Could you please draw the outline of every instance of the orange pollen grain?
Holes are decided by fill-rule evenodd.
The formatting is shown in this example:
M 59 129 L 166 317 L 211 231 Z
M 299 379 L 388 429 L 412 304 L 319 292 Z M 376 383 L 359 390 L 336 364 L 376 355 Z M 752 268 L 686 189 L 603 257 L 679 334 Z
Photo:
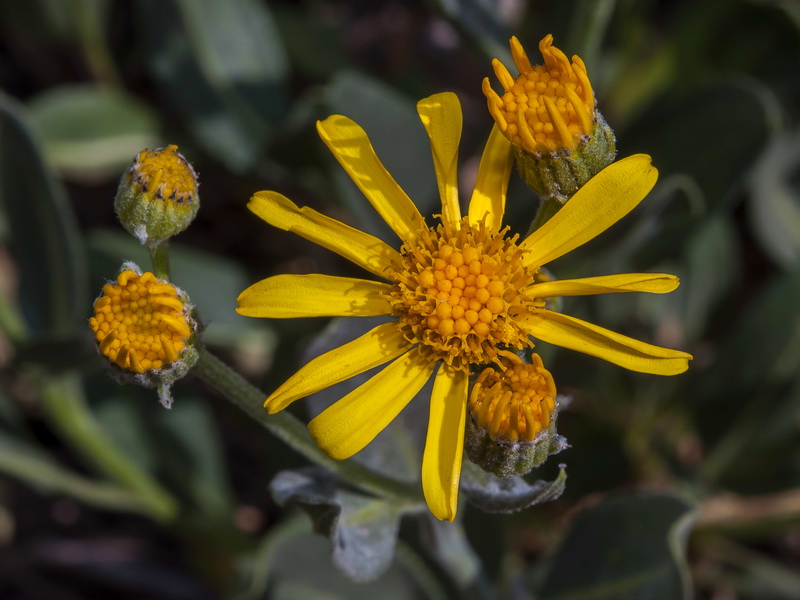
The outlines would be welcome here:
M 595 119 L 595 101 L 593 92 L 583 61 L 574 55 L 571 62 L 564 53 L 552 45 L 552 35 L 547 35 L 539 44 L 545 65 L 532 66 L 518 39 L 512 36 L 510 43 L 513 60 L 520 74 L 515 79 L 497 58 L 492 63 L 497 77 L 504 90 L 501 97 L 492 88 L 488 78 L 483 81 L 483 90 L 487 100 L 489 110 L 501 131 L 517 147 L 529 153 L 540 154 L 575 149 L 582 139 L 591 134 Z
M 538 434 L 549 427 L 555 410 L 556 388 L 551 374 L 544 368 L 540 357 L 536 354 L 532 354 L 532 363 L 525 363 L 518 356 L 504 351 L 496 363 L 497 367 L 489 367 L 483 370 L 474 384 L 469 399 L 469 409 L 471 417 L 478 426 L 487 430 L 492 439 L 513 442 L 533 442 Z
M 103 294 L 94 302 L 94 315 L 89 321 L 101 354 L 122 369 L 139 373 L 158 369 L 177 360 L 184 349 L 192 331 L 187 309 L 174 286 L 166 282 L 160 281 L 151 273 L 138 274 L 130 269 L 120 273 L 115 283 L 106 284 L 103 288 Z

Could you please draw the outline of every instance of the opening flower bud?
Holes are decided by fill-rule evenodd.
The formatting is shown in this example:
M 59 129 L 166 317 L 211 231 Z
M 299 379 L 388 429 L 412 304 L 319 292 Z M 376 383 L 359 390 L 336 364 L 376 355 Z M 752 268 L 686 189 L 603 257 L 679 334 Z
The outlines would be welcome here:
M 515 79 L 498 59 L 493 60 L 494 71 L 504 90 L 502 97 L 493 90 L 488 77 L 483 80 L 483 90 L 486 97 L 489 111 L 501 131 L 514 145 L 518 170 L 530 187 L 541 196 L 565 201 L 593 176 L 613 161 L 616 153 L 614 135 L 597 108 L 594 94 L 584 62 L 577 56 L 573 56 L 571 62 L 562 51 L 552 45 L 553 35 L 548 35 L 538 44 L 545 64 L 533 66 L 517 38 L 513 36 L 510 41 L 511 53 L 519 74 Z
M 509 352 L 502 352 L 495 367 L 488 367 L 481 372 L 473 386 L 469 398 L 465 448 L 469 459 L 486 471 L 502 477 L 524 474 L 543 463 L 547 456 L 566 448 L 566 440 L 555 433 L 557 405 L 555 384 L 551 375 L 544 367 L 540 357 L 536 354 L 532 354 L 532 363 L 523 362 L 518 356 Z
M 176 144 L 153 150 L 142 149 L 122 176 L 115 201 L 115 210 L 122 225 L 143 244 L 152 247 L 186 229 L 196 215 L 199 207 L 198 182 L 197 176 L 191 164 L 179 153 Z

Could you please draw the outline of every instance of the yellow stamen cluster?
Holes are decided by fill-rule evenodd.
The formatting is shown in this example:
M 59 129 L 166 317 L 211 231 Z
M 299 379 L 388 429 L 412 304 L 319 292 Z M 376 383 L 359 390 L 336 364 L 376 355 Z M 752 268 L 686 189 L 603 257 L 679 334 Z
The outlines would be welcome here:
M 487 364 L 497 356 L 497 345 L 521 349 L 532 344 L 514 317 L 525 314 L 533 307 L 533 302 L 521 294 L 521 290 L 532 283 L 533 275 L 522 265 L 521 252 L 516 243 L 517 236 L 505 238 L 506 231 L 492 232 L 483 226 L 473 227 L 464 219 L 457 228 L 444 224 L 435 229 L 422 229 L 414 246 L 403 248 L 403 263 L 394 276 L 396 282 L 388 298 L 406 339 L 413 343 L 421 343 L 431 354 L 432 360 L 442 359 L 455 368 L 467 371 L 470 364 Z
M 555 408 L 556 388 L 551 374 L 544 368 L 540 357 L 536 354 L 532 355 L 533 364 L 525 363 L 517 356 L 508 352 L 502 352 L 502 356 L 497 362 L 500 368 L 489 367 L 483 370 L 474 384 L 469 400 L 470 414 L 477 425 L 487 430 L 492 439 L 512 442 L 521 441 L 532 442 L 539 432 L 549 427 Z
M 106 284 L 103 288 L 103 294 L 94 303 L 95 314 L 89 321 L 101 353 L 120 368 L 138 373 L 158 369 L 177 360 L 191 334 L 191 329 L 185 306 L 173 285 L 159 280 L 150 271 L 140 275 L 131 270 L 124 270 L 119 274 L 116 284 Z
M 139 187 L 140 191 L 149 194 L 159 200 L 168 200 L 180 204 L 192 202 L 193 195 L 197 192 L 197 176 L 192 166 L 178 151 L 178 145 L 170 145 L 166 147 L 153 150 L 142 150 L 137 156 L 129 168 L 129 172 L 135 185 Z
M 502 98 L 492 89 L 488 77 L 483 80 L 483 91 L 487 98 L 489 110 L 500 129 L 515 146 L 529 153 L 540 154 L 563 150 L 571 151 L 575 149 L 582 137 L 591 133 L 595 117 L 595 104 L 593 91 L 583 61 L 577 56 L 572 56 L 572 63 L 563 52 L 552 46 L 553 36 L 548 34 L 539 45 L 545 64 L 533 67 L 516 36 L 510 42 L 512 56 L 520 75 L 515 79 L 498 59 L 494 59 L 492 64 L 496 75 L 505 91 Z

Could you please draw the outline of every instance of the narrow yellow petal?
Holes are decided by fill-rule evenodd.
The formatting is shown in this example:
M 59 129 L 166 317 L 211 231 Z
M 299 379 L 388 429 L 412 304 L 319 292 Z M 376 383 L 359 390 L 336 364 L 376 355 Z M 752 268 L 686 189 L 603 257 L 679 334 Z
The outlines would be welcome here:
M 637 154 L 612 163 L 591 179 L 548 221 L 529 236 L 521 245 L 525 253 L 525 264 L 532 268 L 538 268 L 582 245 L 610 227 L 636 207 L 652 188 L 657 180 L 658 172 L 651 164 L 649 155 Z
M 513 88 L 515 81 L 503 63 L 496 58 L 492 60 L 492 66 L 496 76 L 505 91 L 509 91 Z
M 546 342 L 600 358 L 633 371 L 662 375 L 674 375 L 682 373 L 688 369 L 688 360 L 693 359 L 690 354 L 645 343 L 570 316 L 545 310 L 541 310 L 522 319 L 526 331 L 534 337 Z
M 680 280 L 674 275 L 655 273 L 630 273 L 569 280 L 558 280 L 533 285 L 528 288 L 525 293 L 530 298 L 545 298 L 563 296 L 593 295 L 611 293 L 628 292 L 667 293 L 677 288 Z
M 391 288 L 388 284 L 359 279 L 313 274 L 309 275 L 278 275 L 261 281 L 251 286 L 241 293 L 238 299 L 237 313 L 245 316 L 273 318 L 286 318 L 320 316 L 371 316 L 391 314 L 392 310 L 391 304 L 380 294 L 390 292 Z
M 352 262 L 381 277 L 386 277 L 386 270 L 401 259 L 399 253 L 379 239 L 324 215 L 307 207 L 300 208 L 284 196 L 272 191 L 256 192 L 248 204 L 248 208 L 255 214 L 270 224 L 281 229 L 295 233 L 346 258 Z
M 462 111 L 457 97 L 452 91 L 434 95 L 419 101 L 417 105 L 417 111 L 430 139 L 434 166 L 442 207 L 443 218 L 449 223 L 458 226 L 461 216 L 458 196 L 457 171 L 458 151 L 462 129 Z
M 345 116 L 335 115 L 317 123 L 319 135 L 354 182 L 393 231 L 404 241 L 411 241 L 425 224 L 423 218 L 414 204 L 388 172 L 378 158 L 366 134 L 361 127 Z
M 461 371 L 452 369 L 443 364 L 436 376 L 431 397 L 430 414 L 422 466 L 422 485 L 425 498 L 429 508 L 434 516 L 441 520 L 453 521 L 456 515 L 459 485 L 463 451 L 467 398 L 468 374 Z
M 416 347 L 403 355 L 366 382 L 321 413 L 308 424 L 309 432 L 320 448 L 334 459 L 341 460 L 348 458 L 362 449 L 396 417 L 425 384 L 432 374 L 435 364 L 426 359 Z
M 309 395 L 394 359 L 410 349 L 411 345 L 403 336 L 395 322 L 390 322 L 378 326 L 360 337 L 313 359 L 288 379 L 263 404 L 271 415 L 290 405 L 294 401 Z
M 469 205 L 469 224 L 475 226 L 484 218 L 488 230 L 497 231 L 501 228 L 505 208 L 506 194 L 513 163 L 513 147 L 511 143 L 502 133 L 496 125 L 491 132 L 481 158 L 474 190 Z

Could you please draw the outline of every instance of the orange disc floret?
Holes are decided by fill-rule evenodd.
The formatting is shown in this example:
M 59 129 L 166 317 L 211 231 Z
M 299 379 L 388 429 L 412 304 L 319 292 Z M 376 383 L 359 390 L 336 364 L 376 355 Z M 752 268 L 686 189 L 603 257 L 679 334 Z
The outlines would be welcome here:
M 183 351 L 192 332 L 188 310 L 177 289 L 170 283 L 157 279 L 153 273 L 147 272 L 139 274 L 130 269 L 121 271 L 115 283 L 108 283 L 103 288 L 103 293 L 94 303 L 94 315 L 89 322 L 101 353 L 119 368 L 137 373 L 160 369 L 177 360 Z
M 483 225 L 472 225 L 464 218 L 456 228 L 443 224 L 436 228 L 424 228 L 413 243 L 404 247 L 402 264 L 393 277 L 395 283 L 388 297 L 403 334 L 409 342 L 422 345 L 423 351 L 429 353 L 432 360 L 443 360 L 454 368 L 467 371 L 470 365 L 490 363 L 496 358 L 498 345 L 520 349 L 532 345 L 527 334 L 518 323 L 518 317 L 530 313 L 536 303 L 520 292 L 533 283 L 533 273 L 523 265 L 516 237 L 506 238 L 507 229 L 499 232 L 489 230 Z
M 520 441 L 533 442 L 539 432 L 548 428 L 555 411 L 556 388 L 551 374 L 544 368 L 540 357 L 536 354 L 532 354 L 532 363 L 526 363 L 512 353 L 503 352 L 497 363 L 499 368 L 490 367 L 483 370 L 474 384 L 469 400 L 469 410 L 475 424 L 487 431 L 491 439 L 512 442 Z
M 510 44 L 513 60 L 520 74 L 515 79 L 497 58 L 492 63 L 496 75 L 504 90 L 502 97 L 493 90 L 487 76 L 483 82 L 483 91 L 487 98 L 488 108 L 499 128 L 514 145 L 529 153 L 538 154 L 575 149 L 582 138 L 591 134 L 595 119 L 595 99 L 585 64 L 578 56 L 573 56 L 571 62 L 563 52 L 552 45 L 553 35 L 547 35 L 538 45 L 544 60 L 544 65 L 532 66 L 517 37 L 511 37 Z

